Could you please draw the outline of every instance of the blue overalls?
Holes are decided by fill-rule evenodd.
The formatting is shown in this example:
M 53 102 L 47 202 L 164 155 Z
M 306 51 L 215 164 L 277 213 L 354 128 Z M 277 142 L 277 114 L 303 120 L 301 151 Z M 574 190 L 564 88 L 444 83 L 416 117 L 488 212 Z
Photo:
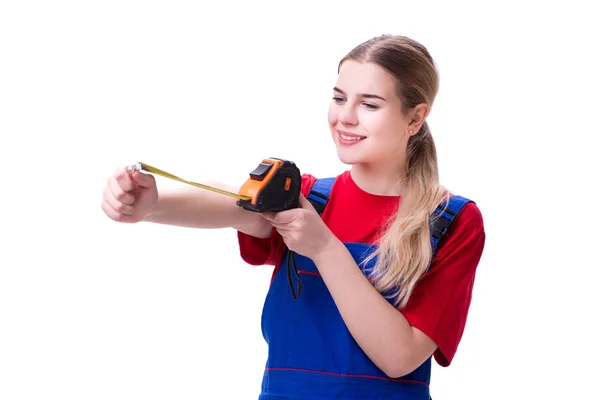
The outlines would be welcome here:
M 389 378 L 368 358 L 355 341 L 346 326 L 331 296 L 314 263 L 306 257 L 287 251 L 281 267 L 274 276 L 266 298 L 262 316 L 262 333 L 268 345 L 268 358 L 262 384 L 260 400 L 292 399 L 299 400 L 331 400 L 395 399 L 430 400 L 429 387 L 431 368 L 431 357 L 412 372 L 398 379 Z M 432 232 L 432 242 L 435 247 L 457 213 L 470 200 L 455 196 L 444 213 L 439 207 L 435 215 L 441 215 Z M 323 205 L 316 211 L 323 212 L 334 178 L 318 180 L 308 198 L 315 206 Z M 375 246 L 359 243 L 344 243 L 366 276 L 374 261 L 364 267 L 361 262 Z M 295 258 L 296 266 L 302 281 L 302 291 L 296 300 L 290 293 L 290 276 L 286 267 L 291 253 Z

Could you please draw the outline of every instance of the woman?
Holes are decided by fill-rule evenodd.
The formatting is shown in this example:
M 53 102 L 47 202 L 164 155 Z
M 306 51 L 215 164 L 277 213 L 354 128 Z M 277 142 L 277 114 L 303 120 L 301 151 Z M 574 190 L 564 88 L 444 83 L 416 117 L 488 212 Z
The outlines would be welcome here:
M 464 330 L 476 269 L 484 247 L 485 235 L 482 217 L 474 202 L 448 193 L 439 183 L 435 145 L 426 121 L 439 87 L 435 64 L 425 47 L 407 37 L 382 35 L 359 45 L 341 60 L 328 117 L 330 129 L 340 160 L 352 167 L 333 179 L 321 180 L 303 173 L 299 208 L 276 213 L 260 214 L 244 210 L 228 197 L 197 189 L 158 194 L 153 176 L 121 168 L 109 180 L 101 207 L 110 218 L 123 222 L 143 221 L 201 228 L 232 227 L 237 230 L 242 259 L 253 265 L 269 264 L 276 266 L 263 311 L 262 328 L 269 350 L 260 399 L 428 399 L 432 358 L 445 367 L 451 363 Z M 323 192 L 328 201 L 321 216 L 316 210 L 313 191 Z M 293 253 L 300 281 L 292 279 L 287 267 L 289 255 Z M 439 221 L 438 212 L 454 219 L 439 231 Z

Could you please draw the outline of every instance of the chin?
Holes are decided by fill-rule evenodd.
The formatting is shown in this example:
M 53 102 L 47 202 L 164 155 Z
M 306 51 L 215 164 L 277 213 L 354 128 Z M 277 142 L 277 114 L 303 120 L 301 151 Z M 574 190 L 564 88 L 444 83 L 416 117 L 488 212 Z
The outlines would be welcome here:
M 348 154 L 349 152 L 343 150 L 345 149 L 338 149 L 337 153 L 338 155 L 339 160 L 343 163 L 347 165 L 351 165 L 358 164 L 362 162 L 362 160 L 360 156 L 356 154 Z
M 337 139 L 337 132 L 336 130 L 333 136 L 333 141 L 336 148 L 337 154 L 339 159 L 343 164 L 350 165 L 359 164 L 364 162 L 365 150 L 364 148 L 362 149 L 352 146 L 346 146 L 339 143 Z
M 342 163 L 346 165 L 351 166 L 357 163 L 340 157 L 339 158 L 339 159 Z

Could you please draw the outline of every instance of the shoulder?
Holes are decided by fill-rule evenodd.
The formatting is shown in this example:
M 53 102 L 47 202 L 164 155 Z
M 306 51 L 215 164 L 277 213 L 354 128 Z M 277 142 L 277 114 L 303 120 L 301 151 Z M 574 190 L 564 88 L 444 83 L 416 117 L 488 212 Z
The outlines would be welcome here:
M 346 172 L 343 172 L 342 174 L 324 177 L 317 177 L 311 174 L 307 173 L 303 173 L 301 176 L 302 179 L 301 188 L 302 193 L 306 198 L 310 192 L 313 188 L 315 184 L 318 180 L 330 179 L 334 181 L 334 185 L 338 188 L 341 183 L 342 185 Z
M 454 229 L 483 229 L 484 225 L 483 216 L 480 209 L 475 201 L 467 198 L 468 201 L 461 210 L 456 217 L 454 224 L 457 227 Z M 453 197 L 459 197 L 454 195 Z
M 301 175 L 302 178 L 301 189 L 302 194 L 306 197 L 312 188 L 314 184 L 318 179 L 318 178 L 313 175 L 304 173 L 306 174 Z
M 483 215 L 475 200 L 467 198 L 468 201 L 457 214 L 446 234 L 441 241 L 436 255 L 434 260 L 447 259 L 453 255 L 462 260 L 473 259 L 473 264 L 477 264 L 482 253 L 485 242 L 485 229 Z

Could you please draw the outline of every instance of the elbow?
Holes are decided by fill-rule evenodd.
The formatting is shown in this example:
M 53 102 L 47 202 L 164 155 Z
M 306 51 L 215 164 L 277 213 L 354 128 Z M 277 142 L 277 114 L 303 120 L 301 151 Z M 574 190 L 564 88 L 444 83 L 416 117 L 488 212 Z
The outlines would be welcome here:
M 384 359 L 380 368 L 385 375 L 389 378 L 395 379 L 403 377 L 409 374 L 418 368 L 422 364 L 417 359 L 414 354 L 409 351 L 389 353 Z
M 403 377 L 413 372 L 431 357 L 438 346 L 430 339 L 418 340 L 403 344 L 396 344 L 394 350 L 383 354 L 381 370 L 385 373 L 387 377 L 395 379 Z
M 385 375 L 389 378 L 395 379 L 400 378 L 414 371 L 417 367 L 414 367 L 408 363 L 405 357 L 390 357 L 385 360 L 380 368 Z
M 397 379 L 409 374 L 411 372 L 416 368 L 411 368 L 398 362 L 394 365 L 389 365 L 382 369 L 382 370 L 388 378 Z

